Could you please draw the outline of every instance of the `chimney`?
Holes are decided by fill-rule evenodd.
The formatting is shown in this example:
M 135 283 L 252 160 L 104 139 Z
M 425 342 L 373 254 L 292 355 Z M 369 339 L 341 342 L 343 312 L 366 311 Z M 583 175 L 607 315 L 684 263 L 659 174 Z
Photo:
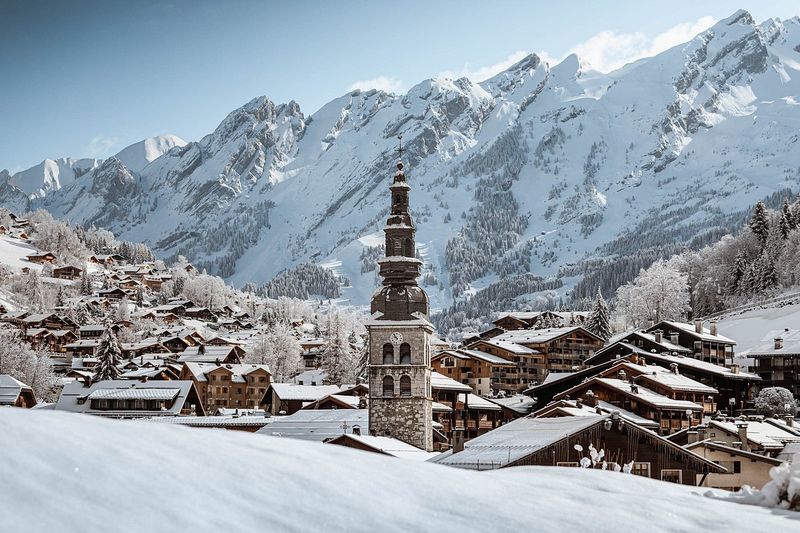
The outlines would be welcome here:
M 700 319 L 695 319 L 694 323 L 695 327 L 695 332 L 699 334 L 703 334 L 703 321 Z
M 221 366 L 221 362 L 219 358 L 216 358 L 215 361 L 216 366 Z
M 707 433 L 707 427 L 701 424 L 697 426 L 696 425 L 696 429 L 698 434 L 698 440 L 704 440 L 708 437 L 706 437 Z
M 205 345 L 201 343 L 201 344 L 198 345 L 198 354 L 204 354 L 205 352 Z
M 710 334 L 714 336 L 718 335 L 717 330 L 717 322 L 716 320 L 712 320 L 710 323 Z
M 361 430 L 359 425 L 354 425 L 352 428 L 352 434 L 355 435 L 361 435 Z
M 659 344 L 662 342 L 663 338 L 663 332 L 660 330 L 656 330 L 654 333 L 655 342 Z
M 581 408 L 583 407 L 583 403 L 581 399 L 582 398 L 577 398 L 575 402 L 576 409 L 577 408 Z
M 655 320 L 650 319 L 649 321 L 648 319 L 648 328 L 653 328 L 651 327 L 655 326 Z
M 463 451 L 464 447 L 464 438 L 463 429 L 454 429 L 452 439 L 452 453 L 454 454 Z
M 591 407 L 596 407 L 598 403 L 597 399 L 594 393 L 589 389 L 583 396 L 583 403 Z
M 625 381 L 627 377 L 627 375 L 625 371 L 623 370 L 619 370 L 617 374 L 617 378 L 623 381 Z
M 788 415 L 785 415 L 785 422 L 787 426 L 787 427 L 792 428 L 794 423 L 794 416 L 790 414 L 786 414 Z
M 670 365 L 670 369 L 673 374 L 679 374 L 679 370 L 678 365 L 677 363 L 671 363 Z
M 367 409 L 367 401 L 366 396 L 362 394 L 359 397 L 358 405 L 358 409 Z
M 692 444 L 699 441 L 699 432 L 695 430 L 691 430 L 687 432 L 687 442 L 688 444 Z
M 741 422 L 736 424 L 738 432 L 738 436 L 741 443 L 742 450 L 746 451 L 750 451 L 750 449 L 747 437 L 747 422 Z
M 83 387 L 86 388 L 90 388 L 92 384 L 92 380 L 90 376 L 85 376 L 83 379 Z
M 139 377 L 140 381 L 140 382 L 144 383 L 147 382 L 148 378 L 146 375 L 143 375 Z
M 780 337 L 778 337 L 774 339 L 774 348 L 775 350 L 779 350 L 783 348 L 783 339 Z
M 677 332 L 673 332 L 671 333 L 670 334 L 670 342 L 677 345 L 679 342 L 679 333 Z
M 638 360 L 638 364 L 641 366 L 647 366 L 646 360 L 644 357 L 640 357 Z
M 732 374 L 739 374 L 740 369 L 740 365 L 736 364 L 732 364 L 730 367 L 730 370 Z

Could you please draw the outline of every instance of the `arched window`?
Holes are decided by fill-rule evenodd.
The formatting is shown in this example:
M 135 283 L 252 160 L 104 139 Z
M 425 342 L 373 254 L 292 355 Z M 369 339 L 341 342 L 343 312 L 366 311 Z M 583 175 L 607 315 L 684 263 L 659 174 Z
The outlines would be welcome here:
M 411 396 L 411 379 L 408 375 L 403 375 L 400 379 L 400 396 L 407 396 L 405 397 Z
M 383 392 L 382 396 L 394 396 L 394 379 L 390 376 L 384 376 L 382 384 Z
M 383 345 L 383 364 L 394 364 L 394 348 L 391 343 L 387 343 Z
M 403 242 L 403 255 L 407 257 L 413 257 L 414 255 L 413 244 L 411 239 L 409 238 L 405 238 Z
M 409 344 L 405 342 L 400 345 L 400 364 L 411 364 L 411 349 Z
M 393 250 L 392 255 L 394 256 L 398 256 L 402 255 L 402 242 L 400 238 L 395 238 L 393 242 Z

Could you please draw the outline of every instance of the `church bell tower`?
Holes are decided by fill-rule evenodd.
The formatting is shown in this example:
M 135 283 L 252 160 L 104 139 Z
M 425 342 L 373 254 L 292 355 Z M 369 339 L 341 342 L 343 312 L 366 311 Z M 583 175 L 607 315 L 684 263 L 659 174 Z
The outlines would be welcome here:
M 398 161 L 391 188 L 391 212 L 384 229 L 386 254 L 378 262 L 382 285 L 373 296 L 371 304 L 372 317 L 367 326 L 369 334 L 369 428 L 372 435 L 393 437 L 430 452 L 433 448 L 432 431 L 431 351 L 430 344 L 433 327 L 428 320 L 429 304 L 427 294 L 417 283 L 422 263 L 415 255 L 415 227 L 409 212 L 409 193 L 411 189 L 404 174 L 402 161 Z M 399 151 L 402 156 L 402 144 Z

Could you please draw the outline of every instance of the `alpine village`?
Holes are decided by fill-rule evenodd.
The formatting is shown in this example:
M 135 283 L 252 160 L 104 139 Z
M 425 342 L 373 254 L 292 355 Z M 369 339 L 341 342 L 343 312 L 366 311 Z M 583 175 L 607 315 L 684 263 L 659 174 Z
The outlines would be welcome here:
M 800 99 L 800 18 L 757 23 L 747 11 L 735 12 L 674 45 L 604 74 L 573 53 L 560 60 L 527 53 L 474 83 L 466 75 L 428 79 L 403 93 L 356 87 L 311 115 L 259 96 L 228 115 L 213 132 L 193 143 L 168 135 L 147 139 L 105 159 L 57 159 L 23 171 L 0 171 L 0 449 L 0 531 L 289 531 L 574 531 L 792 530 L 800 521 L 800 177 L 797 110 Z

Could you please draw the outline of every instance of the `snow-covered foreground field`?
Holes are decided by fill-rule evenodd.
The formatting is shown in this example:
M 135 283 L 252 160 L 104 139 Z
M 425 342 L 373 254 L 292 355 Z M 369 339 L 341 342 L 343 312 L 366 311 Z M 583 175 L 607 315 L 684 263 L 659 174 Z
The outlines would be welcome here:
M 0 459 L 0 531 L 52 532 L 127 531 L 662 531 L 789 531 L 800 527 L 800 515 L 719 501 L 704 497 L 699 490 L 609 472 L 536 467 L 480 473 L 406 461 L 338 447 L 241 433 L 184 428 L 168 425 L 102 420 L 91 416 L 0 408 L 2 455 Z

